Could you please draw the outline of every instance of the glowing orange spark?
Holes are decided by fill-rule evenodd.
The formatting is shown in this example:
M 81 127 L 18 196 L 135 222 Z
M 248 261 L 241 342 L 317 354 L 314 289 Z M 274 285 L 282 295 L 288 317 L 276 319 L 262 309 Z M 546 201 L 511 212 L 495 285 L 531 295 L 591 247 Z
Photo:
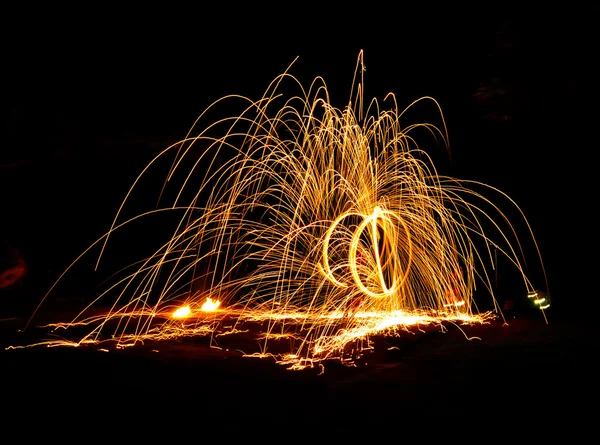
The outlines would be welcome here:
M 215 300 L 211 299 L 213 298 L 207 297 L 201 308 L 201 311 L 206 312 L 211 312 L 217 310 L 221 304 L 219 300 Z
M 173 318 L 186 318 L 190 316 L 191 314 L 191 310 L 189 305 L 185 305 L 185 306 L 180 307 L 175 310 L 172 315 Z

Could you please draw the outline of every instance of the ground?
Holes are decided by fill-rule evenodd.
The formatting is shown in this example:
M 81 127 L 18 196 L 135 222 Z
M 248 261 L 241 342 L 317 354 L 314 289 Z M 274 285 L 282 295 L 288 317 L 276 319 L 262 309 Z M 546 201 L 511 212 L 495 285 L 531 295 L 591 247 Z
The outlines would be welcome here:
M 66 431 L 74 424 L 104 429 L 108 424 L 120 425 L 129 433 L 142 437 L 158 425 L 176 431 L 179 421 L 185 431 L 195 430 L 201 435 L 212 429 L 245 435 L 249 432 L 318 435 L 323 431 L 342 436 L 349 433 L 387 431 L 391 434 L 428 435 L 428 427 L 439 433 L 450 426 L 460 436 L 477 427 L 491 435 L 520 433 L 531 437 L 552 436 L 557 432 L 584 433 L 591 430 L 592 408 L 585 403 L 597 392 L 593 362 L 593 340 L 589 324 L 550 315 L 548 323 L 537 313 L 528 313 L 508 319 L 506 324 L 496 320 L 486 324 L 401 333 L 399 337 L 373 338 L 373 349 L 365 352 L 352 367 L 334 361 L 300 371 L 291 371 L 269 359 L 249 358 L 234 350 L 211 348 L 206 338 L 150 343 L 122 350 L 101 351 L 98 347 L 5 349 L 10 345 L 26 343 L 41 333 L 34 329 L 19 333 L 19 318 L 5 319 L 1 322 L 4 404 L 15 424 L 49 423 Z

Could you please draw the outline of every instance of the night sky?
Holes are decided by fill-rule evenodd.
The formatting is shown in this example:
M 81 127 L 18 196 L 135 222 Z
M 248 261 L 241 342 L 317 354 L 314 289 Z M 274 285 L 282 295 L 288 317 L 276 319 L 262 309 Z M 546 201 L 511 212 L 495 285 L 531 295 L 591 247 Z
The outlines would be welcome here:
M 208 11 L 74 11 L 72 16 L 61 11 L 15 12 L 3 41 L 9 52 L 4 57 L 2 144 L 0 155 L 0 182 L 3 192 L 1 238 L 18 247 L 31 266 L 28 285 L 41 289 L 55 279 L 65 266 L 107 229 L 132 180 L 158 151 L 183 137 L 196 118 L 210 103 L 226 94 L 241 94 L 258 100 L 273 78 L 282 72 L 299 56 L 290 72 L 307 85 L 316 75 L 325 78 L 334 106 L 344 107 L 349 94 L 358 52 L 364 49 L 366 98 L 382 97 L 388 92 L 395 93 L 401 107 L 426 94 L 439 100 L 448 125 L 452 163 L 445 166 L 453 176 L 484 181 L 505 191 L 524 209 L 540 244 L 549 276 L 550 290 L 558 307 L 568 309 L 590 285 L 590 266 L 581 258 L 591 227 L 592 203 L 586 201 L 591 180 L 579 174 L 590 160 L 579 154 L 584 141 L 580 126 L 581 54 L 587 43 L 586 11 L 547 11 L 532 13 L 502 10 L 500 4 L 478 9 L 428 11 L 426 7 L 378 11 L 358 9 L 351 13 L 299 5 L 302 10 L 286 12 L 221 8 Z

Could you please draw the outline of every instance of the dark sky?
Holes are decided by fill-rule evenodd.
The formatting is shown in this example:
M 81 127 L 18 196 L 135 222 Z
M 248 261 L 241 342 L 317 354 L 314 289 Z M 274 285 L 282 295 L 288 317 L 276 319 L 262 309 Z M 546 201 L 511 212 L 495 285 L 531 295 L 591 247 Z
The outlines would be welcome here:
M 195 10 L 16 11 L 6 15 L 4 68 L 2 129 L 4 140 L 0 157 L 1 185 L 5 191 L 2 237 L 19 246 L 43 273 L 55 272 L 104 231 L 133 178 L 156 151 L 181 137 L 207 105 L 225 94 L 241 94 L 258 100 L 272 79 L 299 56 L 291 72 L 306 84 L 319 75 L 326 80 L 334 104 L 342 108 L 347 99 L 359 50 L 365 50 L 367 99 L 394 91 L 402 106 L 425 94 L 438 99 L 447 120 L 453 157 L 452 173 L 463 178 L 483 180 L 508 192 L 527 212 L 547 260 L 551 287 L 565 302 L 567 293 L 582 286 L 582 269 L 574 265 L 581 241 L 573 233 L 573 207 L 587 221 L 589 209 L 582 209 L 581 186 L 570 155 L 580 134 L 578 122 L 582 52 L 591 34 L 585 24 L 592 11 L 547 10 L 530 12 L 502 9 L 501 4 L 461 9 L 400 6 L 397 10 L 372 10 L 364 6 L 350 12 L 299 3 L 296 11 L 259 10 L 254 7 Z M 592 225 L 585 221 L 576 226 L 582 230 Z

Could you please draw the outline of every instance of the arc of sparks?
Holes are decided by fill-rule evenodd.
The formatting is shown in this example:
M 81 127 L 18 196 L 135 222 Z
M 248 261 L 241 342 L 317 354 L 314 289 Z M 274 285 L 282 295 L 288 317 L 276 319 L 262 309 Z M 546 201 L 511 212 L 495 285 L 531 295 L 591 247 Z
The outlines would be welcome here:
M 519 208 L 503 192 L 484 184 L 438 175 L 430 156 L 417 146 L 415 132 L 424 131 L 449 148 L 447 128 L 439 103 L 429 96 L 417 100 L 401 111 L 392 92 L 385 98 L 393 106 L 385 111 L 375 98 L 364 111 L 363 55 L 360 51 L 348 106 L 341 110 L 331 105 L 325 82 L 319 77 L 306 89 L 287 71 L 273 80 L 262 98 L 256 101 L 240 96 L 228 96 L 215 101 L 196 121 L 182 141 L 165 149 L 146 166 L 126 195 L 107 234 L 90 246 L 67 270 L 95 245 L 105 246 L 110 234 L 146 216 L 151 217 L 166 211 L 183 213 L 169 236 L 151 255 L 123 269 L 107 282 L 108 288 L 71 321 L 59 326 L 89 326 L 90 332 L 72 345 L 98 341 L 102 338 L 117 339 L 120 345 L 131 345 L 148 339 L 161 340 L 193 335 L 211 335 L 211 339 L 240 332 L 259 321 L 263 357 L 278 340 L 286 337 L 290 354 L 278 353 L 279 361 L 297 370 L 328 358 L 343 358 L 349 342 L 368 347 L 371 333 L 386 333 L 409 325 L 459 321 L 482 322 L 492 317 L 489 312 L 475 313 L 474 293 L 476 284 L 490 295 L 494 309 L 498 309 L 489 270 L 497 265 L 490 248 L 505 255 L 521 275 L 528 291 L 534 288 L 525 272 L 521 242 L 509 218 L 477 186 L 498 194 L 516 207 L 539 254 L 531 229 Z M 160 194 L 163 207 L 120 222 L 121 211 L 151 166 L 176 150 L 175 157 Z M 228 98 L 242 100 L 243 114 L 219 120 L 202 129 L 195 128 L 210 109 Z M 442 128 L 424 122 L 401 127 L 400 123 L 409 108 L 431 101 L 440 115 Z M 298 84 L 301 94 L 288 99 L 278 90 L 285 79 Z M 101 316 L 87 316 L 91 306 L 107 302 L 108 312 Z M 532 293 L 530 298 L 543 312 L 548 306 L 547 301 Z M 448 289 L 461 300 L 448 304 Z M 340 318 L 340 308 L 349 308 Z

